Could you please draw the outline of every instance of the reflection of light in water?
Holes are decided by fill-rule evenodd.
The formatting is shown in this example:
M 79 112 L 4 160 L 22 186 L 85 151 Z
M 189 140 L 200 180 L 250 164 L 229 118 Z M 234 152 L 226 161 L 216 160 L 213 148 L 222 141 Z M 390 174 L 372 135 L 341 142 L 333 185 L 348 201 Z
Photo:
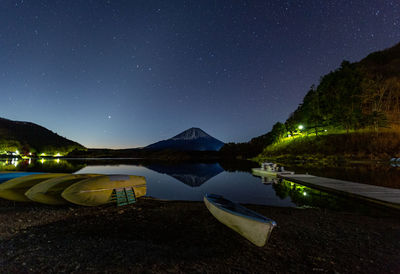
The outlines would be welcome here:
M 18 166 L 18 158 L 12 158 L 11 163 L 13 165 L 16 167 Z
M 45 162 L 45 159 L 42 158 L 40 161 L 42 164 Z
M 31 163 L 31 158 L 29 158 L 28 163 L 29 166 Z
M 55 161 L 56 163 L 60 163 L 60 159 L 56 159 Z

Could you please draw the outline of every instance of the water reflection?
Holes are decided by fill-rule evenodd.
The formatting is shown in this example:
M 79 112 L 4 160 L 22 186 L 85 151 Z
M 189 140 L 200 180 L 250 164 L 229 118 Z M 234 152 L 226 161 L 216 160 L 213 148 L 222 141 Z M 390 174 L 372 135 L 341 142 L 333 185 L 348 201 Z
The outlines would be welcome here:
M 24 159 L 18 158 L 8 158 L 4 159 L 0 159 L 0 170 L 7 171 L 30 171 L 35 172 L 33 171 L 48 172 L 54 172 L 58 173 L 60 172 L 73 173 L 83 168 L 87 164 L 61 159 L 43 158 L 39 159 L 29 158 Z
M 351 199 L 340 196 L 333 195 L 319 190 L 314 189 L 301 185 L 285 180 L 280 179 L 272 185 L 275 191 L 277 196 L 283 199 L 290 197 L 290 200 L 294 203 L 299 207 L 310 207 L 327 208 L 335 210 L 349 210 L 365 212 L 371 212 L 371 205 L 367 205 L 367 204 L 358 200 Z
M 199 187 L 213 177 L 219 174 L 225 170 L 217 163 L 185 163 L 177 165 L 163 165 L 159 163 L 157 164 L 151 164 L 146 166 L 146 167 L 159 173 L 166 174 L 172 177 L 189 186 L 194 187 Z
M 261 183 L 263 183 L 265 185 L 274 184 L 278 183 L 279 179 L 275 176 L 262 176 L 260 177 L 261 179 Z M 260 176 L 256 175 L 252 174 L 255 176 L 259 177 Z
M 135 159 L 54 159 L 50 158 L 28 159 L 10 158 L 12 159 L 0 159 L 0 171 L 58 172 L 73 173 L 127 174 L 139 175 L 146 177 L 147 185 L 147 195 L 160 199 L 201 201 L 205 193 L 214 193 L 222 195 L 236 202 L 280 206 L 320 207 L 340 210 L 359 207 L 360 203 L 351 199 L 343 198 L 323 192 L 272 177 L 256 177 L 251 174 L 251 167 L 256 167 L 257 163 L 247 162 L 200 163 L 192 162 L 169 163 Z M 345 167 L 334 173 L 334 168 L 316 169 L 320 172 L 309 172 L 313 174 L 327 177 L 338 178 L 355 174 L 354 170 L 358 170 L 356 174 L 361 174 L 366 178 L 374 177 L 377 171 L 368 173 L 368 168 L 364 169 L 351 167 Z M 391 172 L 392 180 L 397 182 L 397 187 L 400 187 L 399 177 L 395 177 Z M 386 180 L 384 173 L 380 173 L 380 180 Z M 391 168 L 388 164 L 381 170 L 386 170 Z M 346 178 L 351 181 L 358 181 L 353 178 Z M 400 168 L 397 168 L 398 174 L 400 175 Z
M 383 163 L 370 162 L 368 163 L 338 163 L 334 166 L 330 165 L 331 166 L 324 165 L 320 163 L 311 164 L 301 163 L 284 164 L 286 169 L 295 171 L 297 173 L 306 173 L 318 176 L 356 182 L 394 188 L 400 188 L 400 167 L 391 165 L 387 162 Z

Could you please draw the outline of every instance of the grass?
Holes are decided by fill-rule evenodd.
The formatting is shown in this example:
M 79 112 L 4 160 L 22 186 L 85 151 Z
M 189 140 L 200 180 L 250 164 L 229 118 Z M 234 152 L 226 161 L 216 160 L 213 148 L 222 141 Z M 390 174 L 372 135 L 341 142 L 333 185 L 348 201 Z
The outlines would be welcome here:
M 299 159 L 304 158 L 322 158 L 359 160 L 363 159 L 388 160 L 393 157 L 400 157 L 400 128 L 396 127 L 388 129 L 383 129 L 377 132 L 366 129 L 351 132 L 347 133 L 342 131 L 329 132 L 316 136 L 313 134 L 303 134 L 299 135 L 294 138 L 291 137 L 283 139 L 265 148 L 263 152 L 255 159 L 259 161 L 269 158 L 281 158 L 283 157 Z

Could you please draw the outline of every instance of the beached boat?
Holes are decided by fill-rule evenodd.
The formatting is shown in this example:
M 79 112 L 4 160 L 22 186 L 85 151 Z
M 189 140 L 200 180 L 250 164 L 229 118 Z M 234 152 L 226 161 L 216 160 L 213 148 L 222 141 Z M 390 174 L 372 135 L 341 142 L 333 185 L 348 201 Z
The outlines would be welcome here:
M 204 203 L 213 216 L 222 223 L 238 233 L 257 246 L 264 246 L 268 240 L 273 229 L 276 225 L 276 222 L 238 204 L 228 200 L 219 195 L 211 194 L 206 194 L 204 197 Z
M 42 174 L 35 174 L 16 178 L 12 179 L 0 184 L 0 197 L 8 200 L 24 202 L 31 202 L 31 200 L 25 196 L 26 191 L 27 191 L 32 187 L 37 184 L 41 182 L 52 178 L 65 176 L 69 174 L 61 173 L 46 173 Z
M 97 176 L 102 176 L 99 174 L 72 174 L 64 176 L 53 178 L 46 180 L 35 185 L 26 192 L 25 196 L 34 201 L 45 204 L 54 205 L 60 205 L 69 203 L 64 199 L 62 198 L 61 194 L 65 189 L 74 184 L 80 181 Z
M 39 172 L 18 172 L 12 171 L 14 172 L 10 172 L 2 171 L 4 172 L 0 172 L 0 183 L 2 183 L 15 178 L 31 175 L 36 174 L 42 174 Z
M 68 201 L 79 205 L 90 206 L 96 206 L 112 202 L 112 194 L 114 190 L 125 188 L 133 188 L 134 192 L 136 198 L 146 195 L 146 190 L 147 190 L 145 178 L 141 176 L 127 175 L 105 175 L 87 179 L 74 184 L 67 188 L 62 192 L 61 196 Z

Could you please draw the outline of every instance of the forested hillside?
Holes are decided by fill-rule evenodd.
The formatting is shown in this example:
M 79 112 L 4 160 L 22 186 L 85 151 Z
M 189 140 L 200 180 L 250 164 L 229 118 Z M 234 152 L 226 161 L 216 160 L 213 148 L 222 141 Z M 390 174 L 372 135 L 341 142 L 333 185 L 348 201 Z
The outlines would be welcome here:
M 65 154 L 75 149 L 85 149 L 82 145 L 67 139 L 43 127 L 33 123 L 8 120 L 9 119 L 0 118 L 0 154 L 5 154 L 18 151 L 21 154 L 40 154 L 42 153 L 51 155 L 56 154 Z
M 305 96 L 303 101 L 284 123 L 276 123 L 270 132 L 265 135 L 253 139 L 249 142 L 242 144 L 228 144 L 220 150 L 227 155 L 245 158 L 254 157 L 266 147 L 284 142 L 288 143 L 299 137 L 308 137 L 335 134 L 366 133 L 365 138 L 372 133 L 377 133 L 373 136 L 380 136 L 385 139 L 383 132 L 398 132 L 400 127 L 400 43 L 395 46 L 386 50 L 372 53 L 358 63 L 343 61 L 338 69 L 322 77 L 318 86 L 312 86 Z M 280 153 L 275 146 L 272 150 L 267 148 L 264 152 L 266 156 L 274 150 L 274 154 Z M 397 149 L 398 143 L 392 142 L 387 149 Z M 359 134 L 356 136 L 365 136 Z

